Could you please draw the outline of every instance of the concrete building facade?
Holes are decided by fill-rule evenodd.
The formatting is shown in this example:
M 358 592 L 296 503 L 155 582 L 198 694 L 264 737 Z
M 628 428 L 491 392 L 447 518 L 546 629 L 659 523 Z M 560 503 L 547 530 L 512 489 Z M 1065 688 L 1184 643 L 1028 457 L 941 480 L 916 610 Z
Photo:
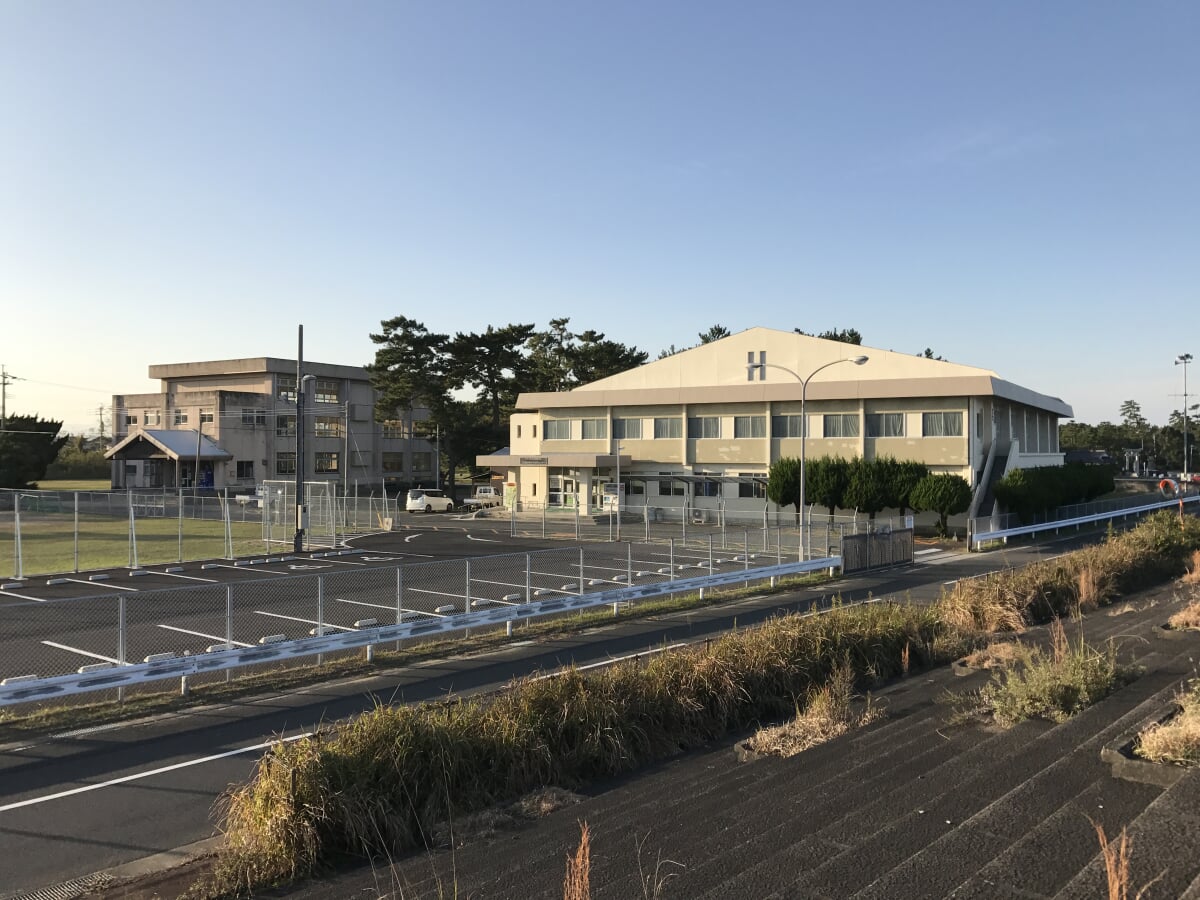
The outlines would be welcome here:
M 114 395 L 114 444 L 107 454 L 112 462 L 113 488 L 186 488 L 250 490 L 266 479 L 294 479 L 296 471 L 297 374 L 296 361 L 266 357 L 149 366 L 149 376 L 161 382 L 157 393 Z M 382 423 L 375 420 L 376 394 L 363 367 L 304 362 L 304 374 L 315 378 L 305 398 L 305 480 L 331 482 L 339 493 L 378 491 L 386 481 L 391 493 L 417 483 L 432 485 L 438 477 L 435 444 L 426 434 L 427 410 L 408 410 Z
M 800 456 L 802 432 L 808 460 L 826 455 L 872 458 L 886 456 L 923 462 L 932 472 L 960 474 L 976 489 L 1012 468 L 1063 464 L 1057 436 L 1059 419 L 1074 415 L 1066 402 L 1005 381 L 992 371 L 949 362 L 757 327 L 568 391 L 520 394 L 510 424 L 510 444 L 506 451 L 477 458 L 478 463 L 503 473 L 510 498 L 528 506 L 577 504 L 588 512 L 604 508 L 604 485 L 621 481 L 625 508 L 647 505 L 763 509 L 766 478 L 773 460 Z M 849 361 L 861 353 L 869 358 L 861 367 Z

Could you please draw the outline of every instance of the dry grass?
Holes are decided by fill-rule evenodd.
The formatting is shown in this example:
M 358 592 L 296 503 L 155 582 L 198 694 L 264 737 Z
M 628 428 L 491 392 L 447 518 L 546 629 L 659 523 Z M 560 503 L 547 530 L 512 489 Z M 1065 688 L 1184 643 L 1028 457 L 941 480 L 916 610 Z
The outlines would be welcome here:
M 967 667 L 986 670 L 1012 667 L 1018 660 L 1023 646 L 1018 642 L 1009 640 L 994 642 L 965 656 L 962 661 Z
M 1200 629 L 1200 600 L 1192 602 L 1187 606 L 1169 617 L 1167 623 L 1171 629 Z
M 750 748 L 756 752 L 791 757 L 841 736 L 856 728 L 864 726 L 883 717 L 885 713 L 867 697 L 864 708 L 855 711 L 854 673 L 847 664 L 837 668 L 828 682 L 811 693 L 805 709 L 789 721 L 780 725 L 759 730 L 749 742 Z
M 1187 566 L 1187 571 L 1181 578 L 1182 582 L 1186 584 L 1200 584 L 1200 549 L 1196 549 L 1193 553 L 1190 561 Z
M 1152 761 L 1187 766 L 1200 765 L 1200 680 L 1192 682 L 1189 690 L 1181 690 L 1176 698 L 1179 708 L 1178 713 L 1167 721 L 1152 726 L 1138 736 L 1134 751 L 1138 756 Z
M 1082 614 L 1096 609 L 1100 604 L 1102 598 L 1101 589 L 1097 576 L 1093 568 L 1089 566 L 1080 570 L 1077 577 L 1077 592 L 1076 613 Z
M 590 900 L 590 836 L 588 824 L 584 820 L 581 824 L 581 836 L 579 846 L 573 856 L 568 856 L 563 891 L 563 900 Z

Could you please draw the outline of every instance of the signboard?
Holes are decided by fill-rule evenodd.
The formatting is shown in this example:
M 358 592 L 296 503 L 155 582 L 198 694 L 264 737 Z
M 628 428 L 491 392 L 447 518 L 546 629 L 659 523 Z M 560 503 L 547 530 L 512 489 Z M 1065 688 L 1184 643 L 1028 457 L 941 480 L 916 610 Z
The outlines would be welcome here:
M 548 458 L 544 456 L 537 457 L 531 456 L 522 456 L 518 458 L 520 465 L 543 466 L 548 464 Z
M 624 493 L 624 484 L 612 483 L 603 484 L 602 509 L 613 511 L 620 511 L 621 507 L 621 499 Z

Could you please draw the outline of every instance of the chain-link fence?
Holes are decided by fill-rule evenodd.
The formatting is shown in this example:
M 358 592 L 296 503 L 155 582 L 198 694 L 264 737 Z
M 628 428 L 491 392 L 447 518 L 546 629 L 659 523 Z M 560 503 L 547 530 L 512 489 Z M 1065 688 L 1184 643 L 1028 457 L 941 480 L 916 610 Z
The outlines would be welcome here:
M 190 656 L 394 624 L 431 622 L 469 612 L 676 581 L 707 575 L 746 573 L 747 584 L 755 579 L 755 571 L 793 561 L 778 541 L 764 547 L 750 531 L 722 544 L 712 535 L 695 535 L 684 541 L 607 543 L 478 558 L 324 571 L 310 574 L 261 576 L 251 581 L 143 591 L 122 590 L 115 595 L 33 601 L 8 596 L 0 607 L 0 625 L 4 651 L 0 656 L 0 681 L 66 675 L 87 667 L 116 666 Z

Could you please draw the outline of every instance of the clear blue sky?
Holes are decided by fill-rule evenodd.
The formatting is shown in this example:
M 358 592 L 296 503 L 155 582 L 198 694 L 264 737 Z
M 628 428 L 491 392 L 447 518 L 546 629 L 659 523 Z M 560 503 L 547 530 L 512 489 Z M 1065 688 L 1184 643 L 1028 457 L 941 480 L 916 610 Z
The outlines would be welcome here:
M 294 353 L 296 325 L 304 322 L 308 358 L 355 365 L 370 361 L 380 320 L 403 314 L 450 333 L 560 316 L 651 352 L 692 343 L 706 327 L 858 328 L 870 346 L 920 353 L 924 348 L 1072 403 L 1079 421 L 1115 420 L 1121 400 L 1136 399 L 1156 424 L 1182 403 L 1178 353 L 1200 351 L 1200 11 L 1193 2 L 930 3 L 502 2 L 76 2 L 5 0 L 0 8 L 0 358 L 20 381 L 10 389 L 8 410 L 63 418 L 71 431 L 96 428 L 96 409 L 115 393 L 156 389 L 145 373 L 151 363 Z M 1200 368 L 1188 388 L 1200 395 Z

